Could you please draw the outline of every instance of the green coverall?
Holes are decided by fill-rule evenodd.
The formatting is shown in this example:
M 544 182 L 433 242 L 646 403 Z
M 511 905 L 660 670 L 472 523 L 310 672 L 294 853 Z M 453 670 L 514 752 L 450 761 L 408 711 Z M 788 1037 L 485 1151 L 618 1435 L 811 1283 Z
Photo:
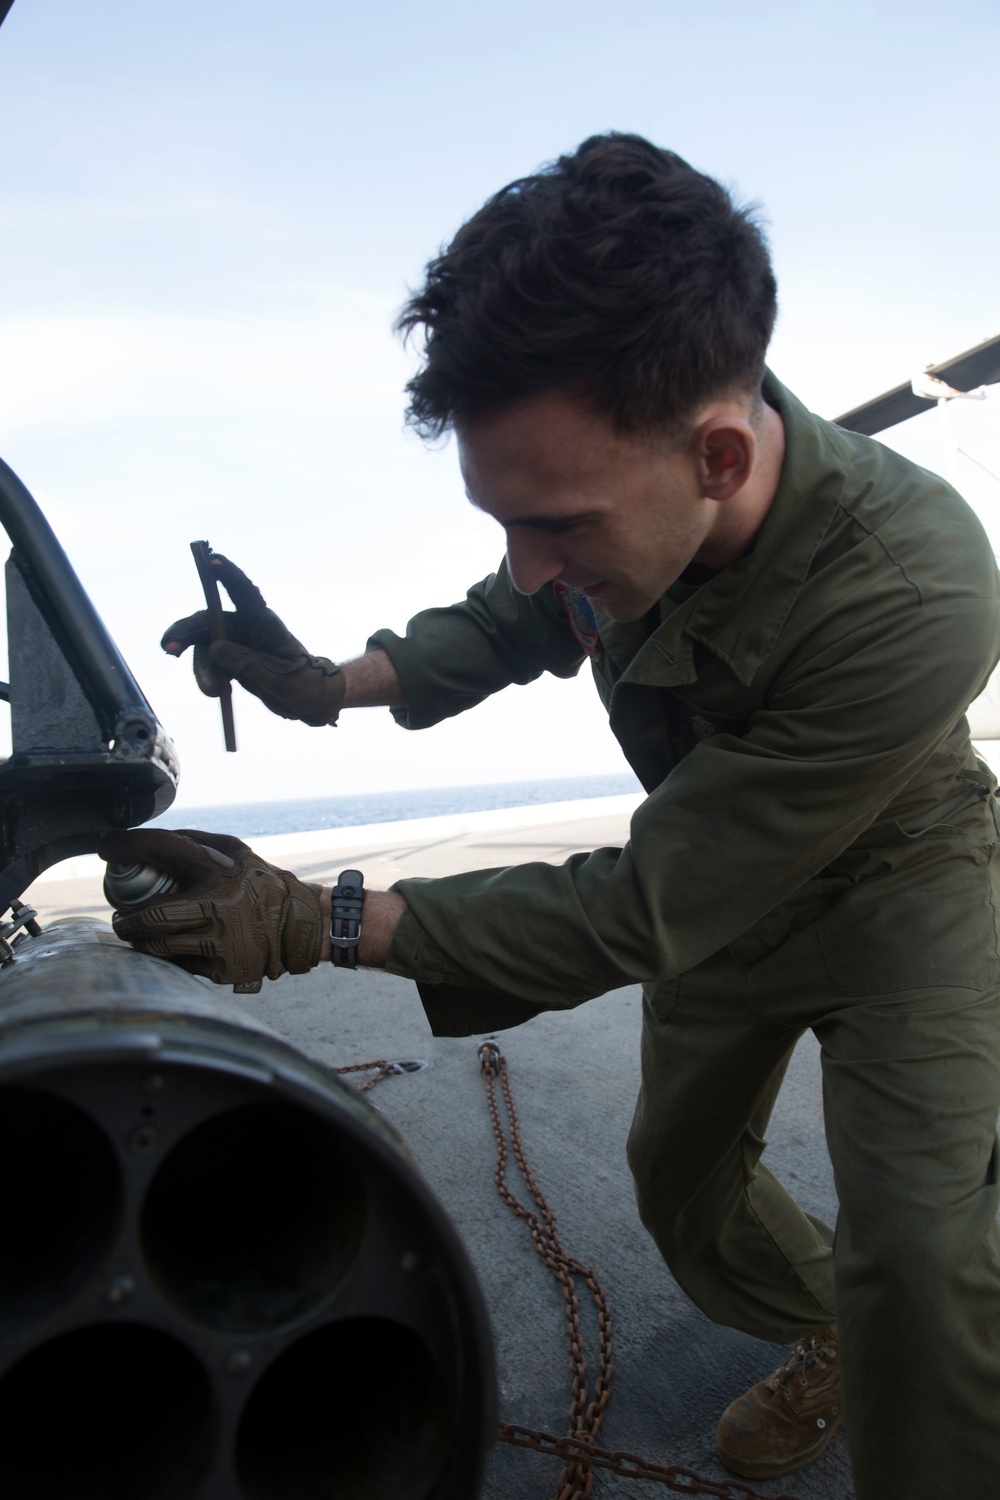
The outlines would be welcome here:
M 416 979 L 435 1033 L 480 1034 L 639 980 L 643 985 L 642 1084 L 628 1147 L 641 1215 L 677 1280 L 712 1318 L 769 1340 L 790 1341 L 836 1318 L 840 1326 L 846 1428 L 859 1500 L 995 1500 L 1000 1493 L 1000 1271 L 996 1137 L 1000 1092 L 1000 968 L 996 925 L 997 827 L 994 778 L 972 752 L 964 713 L 1000 656 L 999 580 L 988 540 L 967 506 L 945 483 L 878 444 L 814 417 L 770 376 L 764 393 L 785 421 L 787 453 L 775 501 L 751 553 L 699 585 L 682 578 L 643 622 L 621 625 L 599 616 L 591 666 L 615 734 L 649 794 L 633 816 L 629 844 L 570 859 L 398 884 L 408 903 L 390 952 L 389 970 Z M 586 654 L 556 591 L 518 596 L 502 568 L 458 605 L 417 615 L 403 638 L 383 630 L 369 643 L 389 652 L 407 696 L 398 721 L 421 729 L 512 683 L 575 672 Z M 836 1234 L 801 1211 L 759 1160 L 767 1121 L 793 1046 L 807 1026 L 821 1041 L 826 1132 L 841 1206 Z

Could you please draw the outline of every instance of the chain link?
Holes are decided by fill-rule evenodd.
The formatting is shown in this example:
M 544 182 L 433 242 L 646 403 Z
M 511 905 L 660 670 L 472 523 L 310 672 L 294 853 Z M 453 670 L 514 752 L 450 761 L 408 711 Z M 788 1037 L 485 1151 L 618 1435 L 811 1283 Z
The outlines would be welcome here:
M 555 1216 L 526 1160 L 506 1062 L 497 1042 L 491 1037 L 477 1049 L 498 1153 L 494 1179 L 500 1198 L 527 1224 L 537 1254 L 558 1280 L 566 1308 L 566 1330 L 573 1378 L 568 1435 L 563 1437 L 500 1421 L 498 1435 L 503 1443 L 560 1458 L 563 1466 L 556 1483 L 555 1500 L 589 1500 L 593 1486 L 593 1469 L 602 1468 L 623 1477 L 656 1483 L 683 1494 L 715 1496 L 720 1500 L 796 1500 L 790 1495 L 766 1497 L 737 1480 L 715 1481 L 682 1466 L 654 1463 L 630 1453 L 602 1449 L 595 1441 L 610 1396 L 613 1371 L 611 1320 L 609 1301 L 596 1273 L 565 1252 L 558 1236 Z M 598 1375 L 590 1396 L 575 1277 L 583 1280 L 595 1305 L 598 1325 Z M 517 1198 L 506 1181 L 509 1135 L 511 1151 L 538 1212 L 526 1208 Z M 496 1088 L 499 1079 L 509 1129 L 504 1131 Z
M 561 1245 L 555 1215 L 543 1194 L 525 1157 L 505 1059 L 495 1041 L 489 1040 L 479 1047 L 479 1056 L 498 1153 L 494 1181 L 501 1199 L 527 1224 L 537 1255 L 555 1276 L 563 1296 L 572 1383 L 572 1396 L 569 1417 L 570 1436 L 579 1439 L 595 1439 L 610 1396 L 613 1365 L 611 1316 L 607 1296 L 595 1273 L 567 1254 Z M 594 1486 L 590 1464 L 570 1451 L 556 1485 L 557 1500 L 588 1500 Z M 598 1329 L 598 1372 L 591 1394 L 581 1326 L 577 1277 L 584 1283 L 595 1306 Z M 511 1150 L 537 1212 L 522 1205 L 506 1181 L 508 1150 L 495 1086 L 498 1078 L 508 1119 Z
M 357 1093 L 366 1093 L 386 1078 L 390 1076 L 420 1071 L 428 1065 L 424 1059 L 406 1059 L 404 1060 L 378 1060 L 335 1067 L 333 1071 L 338 1074 L 374 1071 L 374 1076 L 361 1083 L 357 1089 Z
M 655 1483 L 683 1494 L 712 1496 L 722 1500 L 797 1500 L 790 1495 L 765 1496 L 737 1480 L 712 1480 L 684 1466 L 653 1463 L 631 1453 L 605 1449 L 592 1442 L 571 1436 L 561 1437 L 502 1421 L 499 1425 L 500 1440 L 512 1446 L 560 1458 L 564 1462 L 575 1458 L 578 1463 L 604 1469 L 623 1477 Z

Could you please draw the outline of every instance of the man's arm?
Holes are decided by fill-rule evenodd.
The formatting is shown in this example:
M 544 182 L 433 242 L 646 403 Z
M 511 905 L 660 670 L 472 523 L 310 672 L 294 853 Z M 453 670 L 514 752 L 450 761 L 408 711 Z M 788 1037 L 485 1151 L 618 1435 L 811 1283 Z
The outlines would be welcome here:
M 376 632 L 367 643 L 370 653 L 383 652 L 390 658 L 401 687 L 400 706 L 393 706 L 393 716 L 406 729 L 424 729 L 469 709 L 512 684 L 525 685 L 547 672 L 563 678 L 574 676 L 584 659 L 584 651 L 572 632 L 566 612 L 548 587 L 529 597 L 514 590 L 504 561 L 496 573 L 469 588 L 465 599 L 447 606 L 423 610 L 409 621 L 404 636 L 387 629 Z
M 342 706 L 346 708 L 384 706 L 395 708 L 405 707 L 406 700 L 399 677 L 387 653 L 380 649 L 374 649 L 361 656 L 341 664 L 345 685 L 345 694 Z
M 538 863 L 429 880 L 404 880 L 397 892 L 371 893 L 360 961 L 432 986 L 482 986 L 546 1008 L 572 1004 L 627 982 L 683 972 L 746 930 L 831 862 L 888 808 L 905 846 L 907 831 L 945 820 L 948 825 L 986 813 L 961 723 L 965 705 L 981 690 L 999 650 L 996 571 L 975 535 L 956 530 L 947 547 L 925 545 L 918 530 L 908 570 L 866 537 L 813 572 L 763 670 L 762 699 L 745 735 L 717 734 L 699 743 L 636 813 L 627 846 L 574 856 L 560 868 Z M 120 935 L 217 978 L 204 925 L 210 890 L 196 885 L 185 902 L 173 897 L 115 923 Z M 394 695 L 387 667 L 374 651 L 356 667 L 359 700 Z M 313 964 L 319 962 L 322 928 L 317 897 Z M 898 940 L 916 951 L 917 937 L 908 930 Z M 144 845 L 135 856 L 159 863 Z M 135 831 L 129 838 L 153 839 L 155 832 Z M 406 669 L 396 674 L 407 696 Z
M 423 728 L 467 709 L 510 684 L 530 682 L 546 671 L 565 677 L 576 674 L 584 655 L 550 589 L 528 598 L 512 588 L 505 566 L 468 591 L 465 601 L 417 614 L 402 637 L 387 629 L 369 639 L 367 653 L 339 666 L 327 657 L 312 655 L 267 606 L 257 586 L 229 560 L 216 554 L 210 562 L 237 608 L 225 614 L 226 639 L 215 641 L 206 609 L 172 623 L 160 641 L 167 654 L 179 656 L 193 646 L 195 677 L 203 693 L 218 697 L 221 679 L 235 679 L 276 714 L 318 727 L 334 725 L 343 707 L 389 706 L 397 720 L 407 728 Z

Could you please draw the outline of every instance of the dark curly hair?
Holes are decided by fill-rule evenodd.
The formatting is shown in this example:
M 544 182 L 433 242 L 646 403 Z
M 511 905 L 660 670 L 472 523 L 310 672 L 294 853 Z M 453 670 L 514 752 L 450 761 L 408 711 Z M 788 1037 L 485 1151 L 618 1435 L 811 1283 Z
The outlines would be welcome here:
M 624 434 L 675 430 L 702 401 L 733 390 L 757 392 L 776 311 L 776 287 L 764 238 L 750 208 L 738 207 L 724 188 L 677 156 L 636 135 L 613 132 L 586 139 L 575 152 L 498 191 L 457 233 L 452 241 L 427 267 L 425 284 L 405 305 L 395 325 L 406 338 L 423 329 L 424 365 L 408 384 L 407 423 L 428 437 L 546 390 L 561 389 L 579 395 Z

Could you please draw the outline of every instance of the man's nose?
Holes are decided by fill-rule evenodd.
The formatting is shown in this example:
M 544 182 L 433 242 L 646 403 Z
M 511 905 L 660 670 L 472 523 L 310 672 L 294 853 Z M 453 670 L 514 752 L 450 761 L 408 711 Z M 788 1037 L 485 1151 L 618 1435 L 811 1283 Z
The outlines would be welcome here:
M 514 587 L 519 592 L 527 595 L 534 594 L 546 584 L 560 576 L 566 564 L 565 550 L 555 539 L 536 532 L 524 534 L 507 531 L 507 561 L 509 574 Z

